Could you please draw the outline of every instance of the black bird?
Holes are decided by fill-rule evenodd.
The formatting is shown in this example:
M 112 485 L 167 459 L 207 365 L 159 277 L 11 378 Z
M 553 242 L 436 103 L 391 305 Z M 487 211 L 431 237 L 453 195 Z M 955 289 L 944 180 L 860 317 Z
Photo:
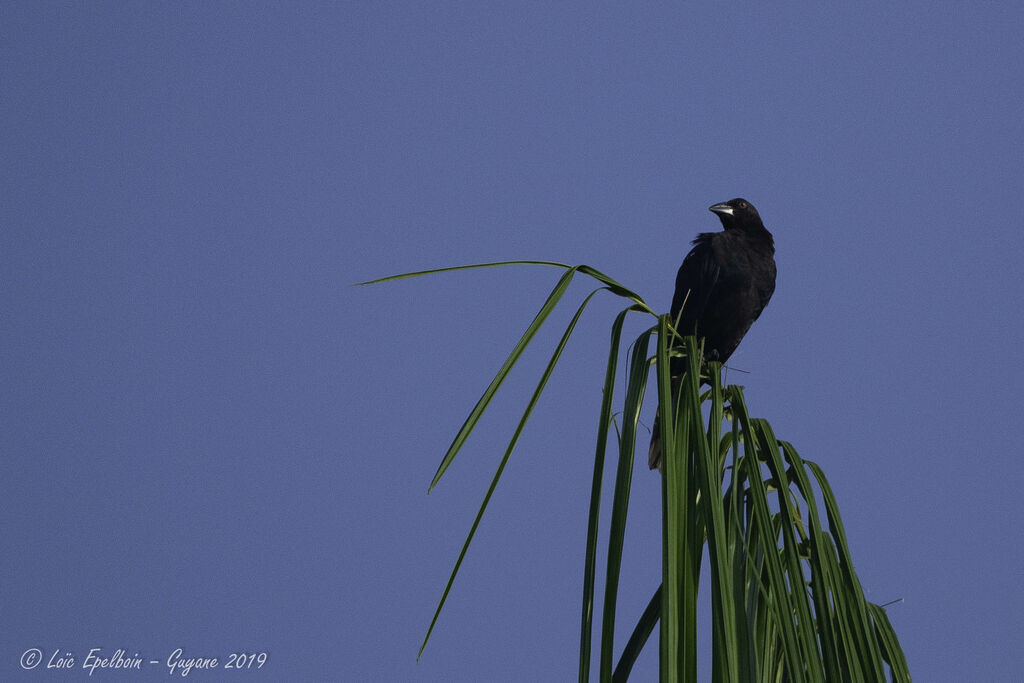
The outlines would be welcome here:
M 724 363 L 733 353 L 746 333 L 768 303 L 775 289 L 776 271 L 773 236 L 764 226 L 756 209 L 746 200 L 738 198 L 709 207 L 710 211 L 718 215 L 724 228 L 722 232 L 699 234 L 678 270 L 671 311 L 672 319 L 678 321 L 676 328 L 681 335 L 695 335 L 699 340 L 703 339 L 705 359 Z M 655 417 L 649 454 L 649 468 L 661 468 L 661 449 L 659 429 L 659 415 Z M 671 375 L 675 378 L 681 374 L 684 359 L 673 358 Z

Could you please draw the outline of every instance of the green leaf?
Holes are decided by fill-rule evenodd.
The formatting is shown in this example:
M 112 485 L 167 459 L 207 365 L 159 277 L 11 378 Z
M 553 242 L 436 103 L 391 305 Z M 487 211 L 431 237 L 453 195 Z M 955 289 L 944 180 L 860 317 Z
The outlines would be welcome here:
M 588 524 L 584 571 L 584 580 L 582 606 L 579 669 L 579 682 L 586 683 L 589 679 L 593 610 L 594 582 L 597 553 L 597 545 L 602 479 L 608 435 L 612 420 L 612 408 L 615 379 L 622 329 L 626 314 L 639 311 L 639 307 L 634 305 L 620 312 L 612 325 L 611 342 L 603 389 L 603 396 L 598 428 Z
M 635 340 L 629 367 L 629 379 L 627 384 L 617 471 L 612 504 L 603 613 L 600 661 L 600 680 L 604 683 L 610 683 L 613 671 L 612 667 L 614 654 L 614 629 L 619 577 L 634 458 L 637 425 L 646 387 L 648 368 L 646 359 L 651 330 L 647 330 Z
M 571 267 L 562 277 L 547 298 L 541 308 L 479 400 L 472 410 L 450 445 L 435 474 L 428 490 L 433 490 L 473 430 L 500 386 L 561 298 L 570 284 L 576 269 Z
M 578 321 L 590 300 L 600 289 L 596 289 L 590 293 L 579 307 L 566 329 L 555 350 L 529 402 L 502 458 L 461 550 L 433 617 L 419 652 L 421 656 L 450 591 L 463 560 L 510 456 L 560 357 Z
M 662 602 L 662 589 L 660 585 L 652 597 L 637 623 L 626 645 L 612 676 L 612 683 L 624 683 L 628 678 L 634 664 L 660 618 Z
M 463 270 L 516 265 L 540 265 L 556 267 L 566 269 L 575 269 L 571 266 L 556 262 L 528 260 L 508 261 L 466 265 L 412 272 L 394 275 L 358 283 L 353 286 L 363 286 L 396 281 L 415 277 Z
M 709 556 L 713 682 L 750 681 L 884 681 L 887 666 L 895 682 L 911 681 L 905 658 L 884 609 L 866 601 L 853 564 L 834 495 L 820 466 L 801 458 L 791 444 L 777 439 L 766 420 L 751 418 L 740 387 L 721 385 L 721 365 L 702 362 L 703 349 L 694 337 L 680 337 L 669 316 L 656 316 L 658 324 L 639 335 L 629 355 L 621 430 L 613 411 L 615 377 L 625 316 L 632 312 L 655 314 L 637 294 L 594 268 L 543 261 L 508 261 L 403 274 L 360 284 L 369 284 L 448 271 L 508 265 L 543 265 L 566 270 L 456 435 L 430 486 L 435 486 L 476 425 L 497 390 L 579 272 L 602 283 L 579 306 L 543 372 L 504 453 L 456 561 L 421 648 L 422 654 L 500 477 L 583 311 L 598 291 L 607 290 L 632 302 L 614 319 L 599 418 L 584 561 L 579 670 L 579 683 L 589 683 L 601 489 L 610 428 L 615 427 L 619 449 L 611 513 L 601 636 L 600 681 L 625 681 L 660 617 L 659 667 L 661 681 L 697 681 L 697 609 L 702 554 L 706 545 Z M 662 486 L 662 586 L 646 606 L 613 672 L 614 628 L 639 417 L 652 362 L 656 371 L 663 467 Z M 647 358 L 651 333 L 658 335 L 655 356 Z M 825 507 L 827 529 L 819 514 L 818 493 Z

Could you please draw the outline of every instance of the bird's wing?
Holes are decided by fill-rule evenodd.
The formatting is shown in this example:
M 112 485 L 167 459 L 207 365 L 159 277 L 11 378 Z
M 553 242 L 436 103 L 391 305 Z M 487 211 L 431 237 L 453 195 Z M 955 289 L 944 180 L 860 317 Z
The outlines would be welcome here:
M 671 311 L 673 320 L 680 321 L 677 330 L 682 334 L 693 334 L 696 323 L 702 316 L 720 273 L 720 267 L 715 257 L 713 247 L 713 239 L 716 233 L 701 233 L 693 242 L 693 247 L 684 259 L 678 271 Z
M 760 308 L 758 312 L 758 318 L 767 305 L 773 295 L 776 285 L 776 267 L 773 259 L 770 259 L 765 266 L 765 275 L 763 280 L 766 284 L 760 291 Z

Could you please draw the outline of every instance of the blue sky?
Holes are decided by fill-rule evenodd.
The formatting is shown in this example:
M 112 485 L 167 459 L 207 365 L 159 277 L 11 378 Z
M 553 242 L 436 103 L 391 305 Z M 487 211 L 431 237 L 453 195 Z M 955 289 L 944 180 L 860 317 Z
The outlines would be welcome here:
M 0 533 L 0 679 L 83 680 L 80 664 L 92 647 L 165 661 L 177 647 L 194 658 L 267 651 L 263 670 L 204 674 L 203 680 L 472 681 L 568 680 L 574 677 L 590 467 L 609 326 L 621 303 L 606 294 L 590 308 L 512 458 L 421 662 L 415 654 L 474 513 L 546 358 L 587 285 L 574 286 L 437 490 L 425 490 L 453 434 L 559 276 L 540 267 L 464 272 L 365 288 L 350 284 L 398 272 L 505 259 L 544 259 L 594 265 L 667 310 L 676 268 L 696 232 L 718 229 L 708 205 L 740 195 L 755 203 L 776 239 L 779 281 L 771 304 L 732 359 L 752 410 L 827 472 L 838 498 L 860 578 L 871 601 L 906 600 L 888 609 L 917 681 L 1010 681 L 1024 668 L 1019 423 L 1024 367 L 1022 348 L 1024 184 L 1024 10 L 1016 3 L 870 3 L 853 6 L 540 3 L 21 3 L 0 8 L 0 187 L 0 353 L 4 379 L 0 392 Z M 619 610 L 622 642 L 660 579 L 659 479 L 637 463 Z M 22 670 L 18 660 L 30 648 L 76 656 L 75 671 Z M 635 670 L 638 681 L 654 679 L 654 644 Z M 131 680 L 167 679 L 164 663 Z

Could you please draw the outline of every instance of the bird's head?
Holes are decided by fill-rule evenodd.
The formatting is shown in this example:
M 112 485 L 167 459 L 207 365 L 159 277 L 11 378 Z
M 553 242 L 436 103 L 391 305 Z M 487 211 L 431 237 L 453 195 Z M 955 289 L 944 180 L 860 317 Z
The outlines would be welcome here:
M 723 226 L 727 230 L 738 228 L 743 229 L 763 229 L 763 223 L 755 207 L 743 198 L 736 198 L 731 200 L 711 206 L 709 210 L 719 216 Z

